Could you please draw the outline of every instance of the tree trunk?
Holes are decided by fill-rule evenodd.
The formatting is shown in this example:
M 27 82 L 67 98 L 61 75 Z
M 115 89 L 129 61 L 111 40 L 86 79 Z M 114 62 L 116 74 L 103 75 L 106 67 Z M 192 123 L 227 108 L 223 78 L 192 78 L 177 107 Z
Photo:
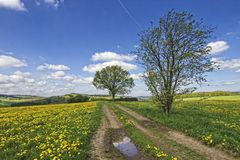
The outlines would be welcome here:
M 115 94 L 112 94 L 112 100 L 114 103 L 115 99 Z
M 166 105 L 167 115 L 169 116 L 171 111 L 173 100 L 172 96 L 168 96 L 168 97 L 166 101 Z
M 166 106 L 164 106 L 162 107 L 164 114 L 166 114 Z

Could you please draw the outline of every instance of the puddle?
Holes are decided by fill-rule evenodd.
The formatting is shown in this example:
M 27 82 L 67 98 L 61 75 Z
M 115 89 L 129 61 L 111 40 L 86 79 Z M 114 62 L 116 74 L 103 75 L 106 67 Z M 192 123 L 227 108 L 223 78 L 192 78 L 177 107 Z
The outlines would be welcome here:
M 123 154 L 127 157 L 133 157 L 137 155 L 138 153 L 138 151 L 135 145 L 132 143 L 130 138 L 126 137 L 124 137 L 123 140 L 124 141 L 118 142 L 113 143 L 114 147 L 116 148 Z

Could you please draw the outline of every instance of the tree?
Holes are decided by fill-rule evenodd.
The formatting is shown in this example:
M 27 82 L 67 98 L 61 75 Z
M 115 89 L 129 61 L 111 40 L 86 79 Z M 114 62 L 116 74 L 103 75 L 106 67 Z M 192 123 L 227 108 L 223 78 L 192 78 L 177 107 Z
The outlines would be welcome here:
M 167 115 L 169 115 L 175 95 L 178 93 L 193 91 L 196 87 L 186 87 L 193 83 L 200 84 L 205 81 L 205 73 L 213 70 L 213 64 L 210 53 L 211 47 L 207 47 L 207 41 L 210 37 L 214 29 L 215 28 L 203 25 L 203 20 L 196 21 L 190 13 L 184 12 L 175 12 L 173 9 L 161 18 L 158 26 L 154 26 L 144 31 L 140 35 L 140 42 L 139 46 L 134 53 L 138 55 L 139 61 L 142 65 L 145 71 L 144 80 L 149 90 Z
M 134 87 L 134 82 L 130 75 L 128 71 L 124 70 L 119 66 L 109 66 L 105 68 L 104 67 L 101 71 L 97 71 L 94 78 L 93 83 L 93 85 L 97 88 L 102 89 L 106 89 L 109 91 L 110 97 L 111 95 L 113 102 L 115 99 L 116 94 L 125 94 L 130 92 L 130 89 Z

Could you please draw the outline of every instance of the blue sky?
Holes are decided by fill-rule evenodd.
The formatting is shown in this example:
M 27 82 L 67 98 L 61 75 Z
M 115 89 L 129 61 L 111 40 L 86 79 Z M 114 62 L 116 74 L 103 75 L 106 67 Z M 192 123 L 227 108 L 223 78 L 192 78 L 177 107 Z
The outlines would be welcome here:
M 218 27 L 214 34 L 214 38 L 209 41 L 209 45 L 213 47 L 212 53 L 214 62 L 216 61 L 220 64 L 221 70 L 208 74 L 208 82 L 199 87 L 198 91 L 226 90 L 235 91 L 240 91 L 240 8 L 240 1 L 232 0 L 200 0 L 192 2 L 187 0 L 104 0 L 7 0 L 0 0 L 0 93 L 11 94 L 31 94 L 47 96 L 56 95 L 74 92 L 94 94 L 95 93 L 106 93 L 103 91 L 97 90 L 90 84 L 95 71 L 100 69 L 105 66 L 110 65 L 117 64 L 130 71 L 135 80 L 136 86 L 131 94 L 135 96 L 145 95 L 149 95 L 143 82 L 138 76 L 142 74 L 142 70 L 135 61 L 135 56 L 130 54 L 138 43 L 138 38 L 137 34 L 151 26 L 150 22 L 157 24 L 160 17 L 173 8 L 177 11 L 189 11 L 198 19 L 203 18 L 205 24 Z

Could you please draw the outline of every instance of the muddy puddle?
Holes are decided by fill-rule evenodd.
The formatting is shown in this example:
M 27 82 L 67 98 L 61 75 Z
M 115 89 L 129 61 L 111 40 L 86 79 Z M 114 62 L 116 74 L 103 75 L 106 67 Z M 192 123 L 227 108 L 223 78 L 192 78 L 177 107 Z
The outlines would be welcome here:
M 132 143 L 130 138 L 129 137 L 125 137 L 124 136 L 123 141 L 119 142 L 114 142 L 113 144 L 115 148 L 119 151 L 126 157 L 134 157 L 138 155 L 138 151 L 135 145 L 133 144 L 135 143 Z

